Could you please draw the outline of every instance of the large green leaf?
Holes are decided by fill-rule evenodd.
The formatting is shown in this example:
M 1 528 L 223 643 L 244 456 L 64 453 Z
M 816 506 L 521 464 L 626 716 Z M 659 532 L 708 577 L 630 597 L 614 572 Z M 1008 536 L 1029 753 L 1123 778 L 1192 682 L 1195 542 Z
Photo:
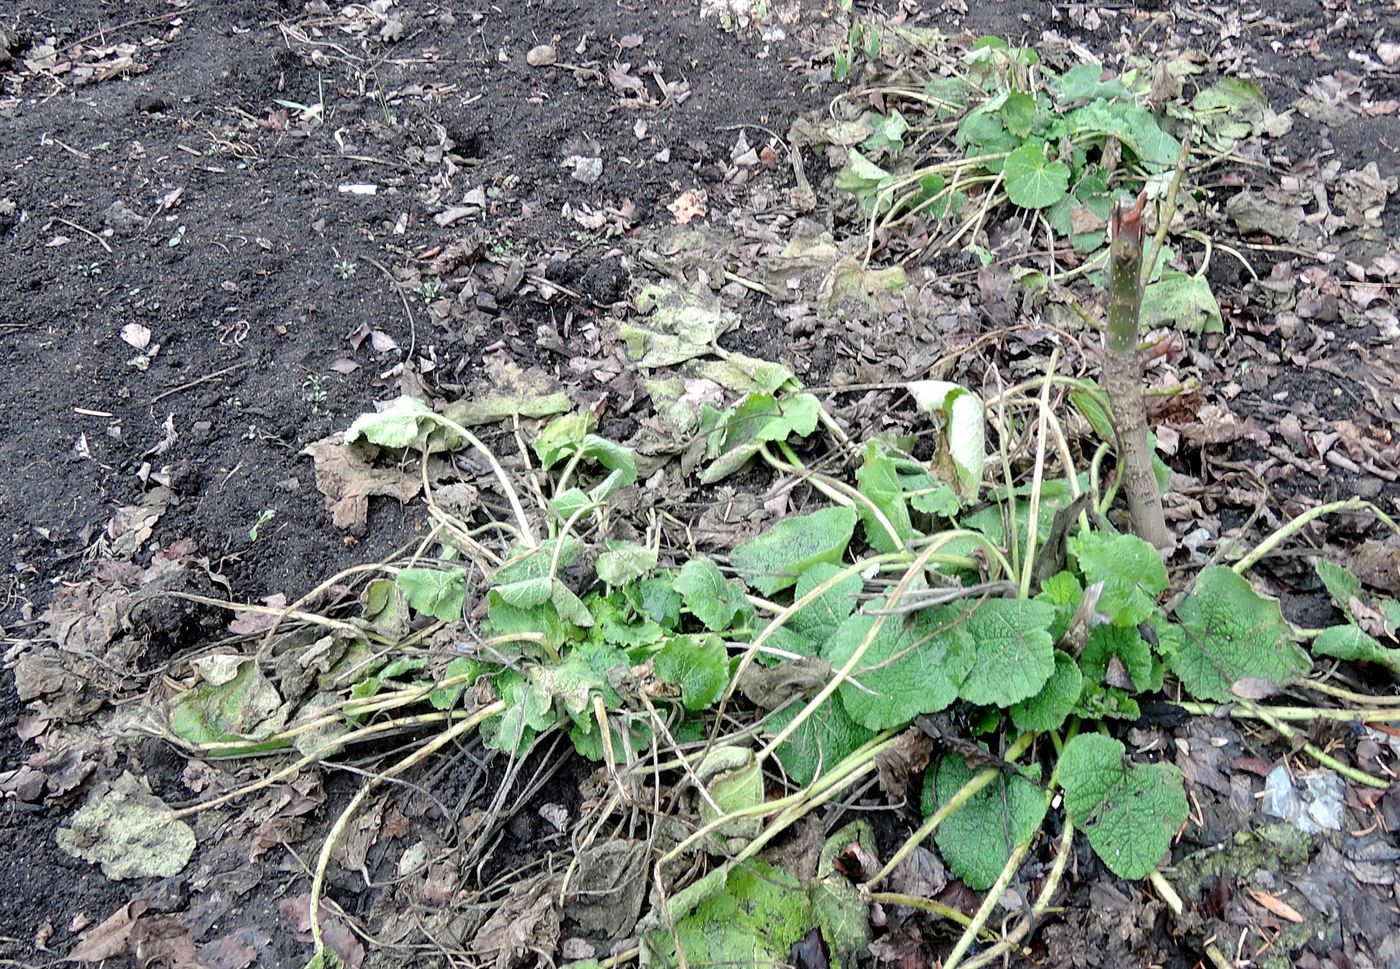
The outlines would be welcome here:
M 1077 559 L 1086 584 L 1103 583 L 1096 610 L 1109 617 L 1117 625 L 1135 627 L 1148 619 L 1168 584 L 1167 572 L 1161 554 L 1148 543 L 1133 535 L 1113 535 L 1092 531 L 1082 533 L 1071 542 L 1071 549 Z
M 794 613 L 789 624 L 799 634 L 816 644 L 824 643 L 832 634 L 854 611 L 864 584 L 860 574 L 851 574 L 822 593 L 815 599 Z M 843 571 L 838 565 L 826 562 L 818 562 L 802 572 L 793 591 L 794 602 Z
M 1123 743 L 1100 734 L 1086 734 L 1073 738 L 1065 747 L 1059 763 L 1059 779 L 1064 791 L 1066 812 L 1075 825 L 1085 831 L 1092 847 L 1112 872 L 1122 878 L 1139 879 L 1151 873 L 1166 855 L 1177 830 L 1188 815 L 1188 805 L 1179 770 L 1168 764 L 1126 764 Z
M 887 616 L 851 675 L 857 682 L 843 682 L 838 694 L 853 719 L 875 731 L 902 725 L 921 713 L 931 713 L 944 709 L 956 699 L 959 685 L 968 675 L 975 659 L 961 621 L 962 612 L 951 607 L 936 607 L 917 612 L 908 623 L 901 616 Z M 824 647 L 822 656 L 840 669 L 871 634 L 877 618 L 867 614 L 855 614 L 840 625 Z
M 1201 699 L 1222 701 L 1231 699 L 1233 684 L 1244 678 L 1260 679 L 1282 684 L 1307 673 L 1311 665 L 1307 655 L 1294 642 L 1292 629 L 1283 619 L 1278 602 L 1258 595 L 1246 580 L 1225 566 L 1212 566 L 1201 572 L 1192 591 L 1175 610 L 1180 626 L 1166 628 L 1163 641 L 1170 667 L 1190 693 Z
M 670 638 L 654 658 L 655 673 L 662 681 L 680 686 L 682 703 L 689 711 L 705 710 L 719 699 L 728 683 L 730 676 L 728 656 L 722 638 L 712 634 L 679 635 Z
M 422 614 L 430 615 L 444 622 L 458 621 L 462 618 L 466 592 L 466 571 L 458 567 L 446 569 L 411 567 L 400 570 L 394 579 L 411 607 Z
M 795 729 L 785 742 L 777 748 L 776 755 L 788 777 L 796 784 L 805 787 L 874 736 L 875 732 L 856 722 L 847 712 L 839 697 L 832 697 Z M 795 701 L 765 721 L 765 732 L 772 737 L 786 727 L 804 707 L 804 703 Z
M 1013 723 L 1021 731 L 1045 732 L 1059 729 L 1078 703 L 1083 683 L 1083 677 L 1079 667 L 1068 654 L 1057 650 L 1054 655 L 1055 665 L 1053 673 L 1037 694 L 1013 705 L 1009 711 Z
M 1005 707 L 1035 695 L 1042 689 L 1055 669 L 1053 642 L 1048 629 L 1056 617 L 1055 607 L 1043 602 L 1020 600 L 993 599 L 983 603 L 968 616 L 964 627 L 975 651 L 975 659 L 962 682 L 959 692 L 961 698 L 973 703 Z
M 675 589 L 683 598 L 686 608 L 710 630 L 718 632 L 729 628 L 738 614 L 749 607 L 738 584 L 726 578 L 713 561 L 702 557 L 688 561 L 682 568 L 675 581 Z
M 1009 154 L 1002 165 L 1007 196 L 1016 205 L 1030 209 L 1042 209 L 1055 204 L 1068 195 L 1070 168 L 1061 161 L 1049 161 L 1042 146 L 1035 144 L 1023 144 Z
M 1354 624 L 1346 624 L 1328 628 L 1315 638 L 1312 645 L 1313 653 L 1351 661 L 1373 663 L 1381 666 L 1395 676 L 1400 676 L 1400 649 L 1384 646 L 1376 639 Z
M 979 791 L 945 819 L 936 832 L 935 841 L 944 860 L 952 871 L 973 891 L 991 888 L 1009 859 L 1012 848 L 1040 827 L 1047 808 L 1047 796 L 1039 786 L 1020 774 L 1011 774 Z M 927 817 L 951 799 L 976 773 L 959 754 L 942 757 L 936 769 L 927 771 L 921 804 L 923 814 Z
M 765 596 L 769 596 L 796 583 L 799 576 L 818 563 L 838 564 L 853 534 L 856 518 L 855 512 L 846 507 L 830 507 L 804 515 L 782 519 L 761 535 L 737 546 L 731 551 L 730 562 L 743 579 Z

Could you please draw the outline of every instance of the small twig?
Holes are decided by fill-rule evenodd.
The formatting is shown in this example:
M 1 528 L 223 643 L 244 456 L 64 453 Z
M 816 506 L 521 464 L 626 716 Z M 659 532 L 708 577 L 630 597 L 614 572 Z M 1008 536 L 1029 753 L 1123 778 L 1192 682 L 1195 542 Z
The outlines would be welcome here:
M 153 405 L 171 396 L 204 383 L 219 379 L 247 365 L 252 361 L 246 360 L 179 385 L 162 392 L 151 399 L 149 403 Z
M 382 264 L 372 257 L 365 256 L 366 261 L 377 268 L 390 281 L 391 289 L 399 295 L 408 320 L 410 331 L 410 343 L 406 359 L 411 359 L 416 349 L 416 323 L 408 300 L 403 288 L 388 269 Z
M 70 220 L 60 217 L 54 217 L 51 221 L 63 224 L 83 233 L 99 243 L 108 254 L 113 254 L 113 250 L 107 242 L 97 234 L 86 228 Z

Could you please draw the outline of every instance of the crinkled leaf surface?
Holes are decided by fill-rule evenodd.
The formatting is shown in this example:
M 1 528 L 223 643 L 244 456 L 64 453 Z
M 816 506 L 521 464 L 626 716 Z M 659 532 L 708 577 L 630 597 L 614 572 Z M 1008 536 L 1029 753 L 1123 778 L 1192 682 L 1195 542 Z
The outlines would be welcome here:
M 1293 641 L 1293 632 L 1282 616 L 1278 602 L 1259 595 L 1246 580 L 1225 566 L 1211 566 L 1200 573 L 1192 591 L 1175 610 L 1180 625 L 1167 629 L 1170 668 L 1181 680 L 1186 689 L 1199 699 L 1223 701 L 1232 698 L 1231 686 L 1240 679 L 1251 678 L 1282 684 L 1307 673 L 1311 665 L 1307 655 Z
M 744 580 L 764 595 L 769 596 L 796 583 L 800 575 L 818 563 L 839 563 L 854 532 L 856 513 L 847 507 L 831 507 L 808 514 L 779 520 L 765 533 L 737 546 L 732 550 L 730 562 Z
M 853 612 L 864 583 L 860 575 L 853 573 L 835 584 L 793 614 L 789 624 L 796 632 L 817 644 L 824 643 Z M 794 601 L 800 599 L 821 585 L 831 580 L 844 570 L 839 566 L 828 562 L 818 562 L 802 572 L 793 591 Z
M 736 615 L 749 607 L 739 584 L 725 578 L 715 562 L 703 557 L 690 560 L 682 568 L 676 578 L 674 588 L 682 597 L 686 608 L 709 629 L 717 632 L 728 628 L 733 622 Z
M 711 352 L 718 337 L 739 321 L 734 313 L 723 308 L 711 294 L 684 289 L 669 280 L 644 287 L 637 300 L 640 309 L 652 308 L 645 325 L 633 322 L 622 323 L 617 334 L 626 346 L 630 360 L 638 366 L 649 369 L 674 365 Z
M 680 635 L 672 637 L 655 656 L 654 666 L 657 676 L 666 682 L 678 685 L 681 689 L 682 703 L 691 711 L 706 709 L 719 699 L 729 681 L 730 675 L 728 657 L 722 638 L 709 634 L 695 635 Z
M 815 925 L 811 900 L 799 879 L 782 869 L 756 859 L 729 869 L 721 890 L 710 895 L 675 922 L 676 937 L 689 965 L 774 966 L 785 964 L 791 947 Z
M 465 599 L 466 589 L 465 585 L 466 571 L 457 567 L 441 569 L 413 567 L 400 570 L 396 577 L 396 582 L 411 607 L 422 614 L 430 615 L 444 622 L 461 620 Z
M 1078 702 L 1083 684 L 1083 677 L 1079 667 L 1068 654 L 1058 650 L 1054 653 L 1055 667 L 1049 679 L 1037 694 L 1013 705 L 1009 711 L 1013 723 L 1021 731 L 1044 732 L 1057 729 L 1063 724 Z
M 275 716 L 281 704 L 281 699 L 276 689 L 261 671 L 255 659 L 232 656 L 216 656 L 205 659 L 227 659 L 227 675 L 221 675 L 206 665 L 202 670 L 205 681 L 179 694 L 170 703 L 170 727 L 172 732 L 189 743 L 196 745 L 250 741 L 245 745 L 223 748 L 211 756 L 239 756 L 285 746 L 286 742 L 264 743 L 259 741 L 281 727 L 281 720 Z
M 1151 873 L 1166 855 L 1177 830 L 1187 817 L 1188 805 L 1179 770 L 1168 764 L 1126 764 L 1122 742 L 1099 734 L 1083 734 L 1066 743 L 1059 765 L 1059 779 L 1064 790 L 1066 811 L 1073 822 L 1086 833 L 1097 854 L 1114 874 L 1126 879 L 1140 879 Z
M 1072 547 L 1087 586 L 1101 581 L 1104 585 L 1097 604 L 1097 611 L 1110 617 L 1115 625 L 1135 627 L 1149 618 L 1168 582 L 1166 568 L 1160 553 L 1148 543 L 1133 535 L 1112 535 L 1092 531 L 1082 533 L 1073 540 Z
M 982 891 L 992 886 L 1009 860 L 1012 848 L 1040 827 L 1047 808 L 1046 794 L 1039 786 L 1020 774 L 1009 774 L 982 789 L 949 816 L 936 831 L 935 841 L 944 860 L 952 871 L 973 891 Z M 952 798 L 976 773 L 959 754 L 950 754 L 940 759 L 937 769 L 927 771 L 921 805 L 926 818 Z
M 1090 632 L 1080 657 L 1079 665 L 1086 680 L 1093 683 L 1103 683 L 1111 662 L 1115 656 L 1123 665 L 1123 670 L 1138 691 L 1155 688 L 1152 651 L 1135 626 L 1095 626 Z
M 1395 676 L 1400 676 L 1400 649 L 1386 647 L 1355 624 L 1345 624 L 1328 628 L 1315 638 L 1312 645 L 1313 653 L 1345 660 L 1378 664 Z
M 658 565 L 658 553 L 656 549 L 630 542 L 610 539 L 604 542 L 604 551 L 599 554 L 596 564 L 597 576 L 609 586 L 619 587 L 645 575 Z
M 1140 313 L 1140 324 L 1144 331 L 1164 327 L 1173 327 L 1194 335 L 1206 333 L 1222 333 L 1224 329 L 1220 307 L 1206 277 L 1168 269 L 1163 271 L 1160 278 L 1144 287 Z
M 959 696 L 970 702 L 985 705 L 1008 706 L 1039 693 L 1055 669 L 1053 641 L 1048 630 L 1056 615 L 1054 606 L 1038 601 L 994 599 L 983 603 L 968 615 L 962 627 L 971 639 L 975 657 L 960 687 Z
M 856 722 L 847 712 L 838 695 L 830 698 L 796 729 L 776 751 L 776 755 L 785 772 L 794 783 L 805 787 L 874 736 L 875 732 Z M 769 736 L 774 736 L 790 723 L 805 705 L 799 699 L 766 720 L 765 729 Z
M 765 393 L 752 393 L 718 417 L 717 425 L 708 437 L 707 456 L 713 460 L 700 475 L 702 483 L 713 483 L 740 469 L 754 456 L 765 443 L 783 441 L 794 435 L 802 437 L 812 433 L 816 426 L 821 408 L 820 402 L 810 393 L 789 394 L 779 397 Z
M 381 411 L 360 415 L 345 432 L 345 443 L 351 443 L 362 438 L 383 447 L 400 448 L 410 447 L 418 442 L 424 419 L 433 415 L 431 408 L 421 400 L 405 395 L 397 398 Z
M 968 676 L 974 660 L 960 611 L 948 606 L 918 611 L 908 622 L 901 616 L 887 616 L 851 674 L 859 684 L 844 682 L 837 692 L 852 718 L 871 730 L 880 730 L 905 724 L 919 714 L 941 711 L 957 698 L 959 684 Z M 840 625 L 825 646 L 821 654 L 839 670 L 872 634 L 878 617 L 856 613 Z

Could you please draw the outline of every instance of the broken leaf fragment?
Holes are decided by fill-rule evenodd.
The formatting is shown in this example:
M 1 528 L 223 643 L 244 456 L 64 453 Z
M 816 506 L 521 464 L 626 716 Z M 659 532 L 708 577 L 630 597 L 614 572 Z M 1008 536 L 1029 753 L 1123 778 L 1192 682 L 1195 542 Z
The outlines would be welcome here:
M 639 323 L 621 323 L 617 334 L 626 346 L 629 359 L 640 367 L 648 369 L 674 365 L 711 352 L 719 336 L 736 326 L 739 320 L 733 312 L 723 308 L 708 294 L 701 294 L 666 281 L 644 287 L 637 300 L 638 310 L 647 314 L 645 326 Z
M 56 835 L 59 846 L 69 854 L 87 861 L 100 864 L 105 875 L 113 879 L 174 876 L 184 867 L 192 855 L 196 842 L 192 828 L 174 816 L 173 810 L 146 789 L 132 773 L 124 772 L 113 782 L 100 782 L 91 792 L 86 802 L 71 818 L 70 825 L 59 829 Z

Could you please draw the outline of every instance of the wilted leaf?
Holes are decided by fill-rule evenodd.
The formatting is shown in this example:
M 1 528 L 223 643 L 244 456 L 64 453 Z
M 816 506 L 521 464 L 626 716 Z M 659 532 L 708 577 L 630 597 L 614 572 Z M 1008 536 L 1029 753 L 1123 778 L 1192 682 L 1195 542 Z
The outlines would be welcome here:
M 124 771 L 113 783 L 101 782 L 94 787 L 85 803 L 57 833 L 57 843 L 68 854 L 100 865 L 108 878 L 170 877 L 178 873 L 192 857 L 196 842 L 192 828 L 174 817 L 173 811 L 162 801 L 149 792 L 133 774 Z

